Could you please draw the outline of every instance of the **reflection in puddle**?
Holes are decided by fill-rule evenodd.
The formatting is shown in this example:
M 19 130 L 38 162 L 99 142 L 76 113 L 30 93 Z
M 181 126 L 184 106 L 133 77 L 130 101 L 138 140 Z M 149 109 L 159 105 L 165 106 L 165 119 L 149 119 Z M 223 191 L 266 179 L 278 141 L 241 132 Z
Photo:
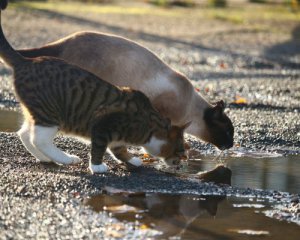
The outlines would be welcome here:
M 271 157 L 262 158 L 242 157 L 244 158 L 225 157 L 226 166 L 232 171 L 231 184 L 233 186 L 245 188 L 262 189 L 269 189 L 294 193 L 299 193 L 300 185 L 300 156 L 294 155 L 278 157 L 271 158 Z M 199 156 L 197 160 L 190 160 L 187 166 L 183 169 L 183 173 L 193 174 L 202 171 L 206 171 L 215 168 L 216 163 L 213 160 L 214 156 Z
M 254 152 L 250 152 L 247 154 L 243 151 L 244 157 L 237 156 L 237 151 L 234 151 L 234 154 L 229 154 L 222 156 L 217 160 L 224 164 L 232 173 L 231 182 L 232 186 L 244 188 L 263 189 L 267 189 L 295 193 L 299 193 L 300 185 L 300 156 L 296 155 L 282 156 L 276 154 L 266 153 L 262 154 L 263 157 L 253 157 Z M 183 175 L 190 175 L 192 176 L 200 172 L 215 169 L 217 162 L 215 160 L 217 156 L 209 155 L 203 155 L 195 150 L 189 160 L 177 173 Z M 151 163 L 154 167 L 166 172 L 170 172 L 170 170 L 162 166 L 158 166 L 154 163 Z
M 214 216 L 216 215 L 219 202 L 225 199 L 225 197 L 217 196 L 167 195 L 169 194 L 123 193 L 113 195 L 105 194 L 93 197 L 87 200 L 86 204 L 91 206 L 96 211 L 100 211 L 104 210 L 109 212 L 119 219 L 134 222 L 138 221 L 143 228 L 151 228 L 164 233 L 164 236 L 171 236 L 182 235 L 188 227 L 198 216 L 207 214 L 209 216 Z
M 104 210 L 120 220 L 125 221 L 136 222 L 136 229 L 149 228 L 163 233 L 157 236 L 158 239 L 164 239 L 172 237 L 172 239 L 249 239 L 249 235 L 258 237 L 263 236 L 268 239 L 284 239 L 287 235 L 289 240 L 298 239 L 300 231 L 299 225 L 278 221 L 264 216 L 263 211 L 270 209 L 269 203 L 263 200 L 247 200 L 233 197 L 226 199 L 222 196 L 177 195 L 154 193 L 132 193 L 128 192 L 108 193 L 107 192 L 101 195 L 91 197 L 86 200 L 86 204 L 92 207 L 93 210 L 98 212 Z
M 228 154 L 233 157 L 242 157 L 259 158 L 271 158 L 282 157 L 283 155 L 279 153 L 269 152 L 265 152 L 257 150 L 249 150 L 242 148 L 236 148 L 238 149 L 234 149 L 227 151 L 231 154 Z

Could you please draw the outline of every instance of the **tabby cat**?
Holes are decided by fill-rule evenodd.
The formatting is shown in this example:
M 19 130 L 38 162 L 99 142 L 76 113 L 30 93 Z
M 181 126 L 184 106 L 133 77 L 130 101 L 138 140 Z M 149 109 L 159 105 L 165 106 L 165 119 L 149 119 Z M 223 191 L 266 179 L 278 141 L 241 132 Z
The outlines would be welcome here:
M 77 164 L 81 160 L 76 156 L 67 154 L 58 149 L 53 143 L 53 138 L 59 130 L 71 134 L 91 139 L 91 159 L 89 165 L 90 171 L 101 173 L 107 171 L 107 166 L 101 161 L 108 146 L 115 157 L 122 161 L 137 166 L 141 164 L 140 159 L 134 157 L 127 151 L 126 144 L 142 145 L 149 154 L 163 158 L 169 164 L 178 164 L 184 153 L 183 130 L 189 125 L 177 126 L 171 126 L 170 121 L 162 116 L 152 106 L 149 100 L 143 93 L 127 88 L 119 88 L 104 81 L 85 70 L 57 58 L 50 57 L 24 58 L 10 46 L 4 35 L 0 24 L 0 55 L 6 63 L 13 69 L 15 91 L 20 101 L 23 110 L 25 121 L 18 133 L 27 150 L 41 162 L 55 162 L 59 164 Z M 3 11 L 6 7 L 7 1 L 1 0 L 0 6 Z

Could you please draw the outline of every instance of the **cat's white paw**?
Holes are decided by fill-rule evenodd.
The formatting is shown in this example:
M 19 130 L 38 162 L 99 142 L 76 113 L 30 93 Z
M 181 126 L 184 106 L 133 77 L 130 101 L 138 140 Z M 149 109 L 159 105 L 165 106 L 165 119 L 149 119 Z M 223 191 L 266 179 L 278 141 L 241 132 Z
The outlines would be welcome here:
M 108 167 L 105 163 L 101 163 L 103 164 L 97 165 L 90 164 L 89 168 L 92 173 L 103 173 L 107 172 L 108 168 Z
M 36 162 L 41 163 L 47 163 L 54 162 L 50 159 L 45 157 L 38 157 L 40 158 L 36 158 Z
M 69 155 L 69 154 L 67 155 L 71 158 L 72 162 L 69 164 L 74 164 L 75 165 L 80 163 L 81 161 L 81 160 L 78 156 L 74 155 Z
M 81 162 L 81 160 L 78 156 L 74 155 L 67 154 L 62 158 L 60 158 L 60 162 L 59 160 L 58 164 L 69 165 L 73 165 L 73 164 L 75 165 Z
M 132 157 L 134 158 L 131 158 L 128 162 L 133 165 L 137 167 L 141 166 L 142 164 L 142 160 L 141 159 L 137 157 Z

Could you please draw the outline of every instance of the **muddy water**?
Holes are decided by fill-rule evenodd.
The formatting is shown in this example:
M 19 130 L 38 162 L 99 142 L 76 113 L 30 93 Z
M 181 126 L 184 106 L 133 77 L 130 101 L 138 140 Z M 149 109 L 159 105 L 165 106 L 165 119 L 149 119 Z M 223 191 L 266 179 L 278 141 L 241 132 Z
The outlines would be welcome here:
M 270 209 L 269 203 L 263 200 L 249 200 L 234 198 L 227 198 L 219 196 L 169 195 L 171 194 L 118 193 L 113 194 L 104 194 L 92 197 L 86 201 L 86 204 L 91 206 L 95 211 L 106 211 L 121 220 L 136 222 L 136 229 L 142 229 L 149 228 L 157 231 L 156 239 L 214 239 L 218 240 L 223 239 L 268 239 L 277 240 L 285 239 L 294 240 L 299 239 L 300 229 L 298 225 L 279 221 L 266 217 L 264 211 Z

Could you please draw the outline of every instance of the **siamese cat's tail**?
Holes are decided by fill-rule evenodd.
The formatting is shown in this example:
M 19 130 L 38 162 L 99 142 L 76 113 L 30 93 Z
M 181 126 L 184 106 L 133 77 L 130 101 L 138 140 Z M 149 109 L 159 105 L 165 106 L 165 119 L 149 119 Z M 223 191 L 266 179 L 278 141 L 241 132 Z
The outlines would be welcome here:
M 24 59 L 20 54 L 16 52 L 8 42 L 5 37 L 2 29 L 1 18 L 1 14 L 3 10 L 7 7 L 8 1 L 6 0 L 0 0 L 0 56 L 4 61 L 7 64 L 12 67 L 18 65 L 19 63 L 24 61 Z

